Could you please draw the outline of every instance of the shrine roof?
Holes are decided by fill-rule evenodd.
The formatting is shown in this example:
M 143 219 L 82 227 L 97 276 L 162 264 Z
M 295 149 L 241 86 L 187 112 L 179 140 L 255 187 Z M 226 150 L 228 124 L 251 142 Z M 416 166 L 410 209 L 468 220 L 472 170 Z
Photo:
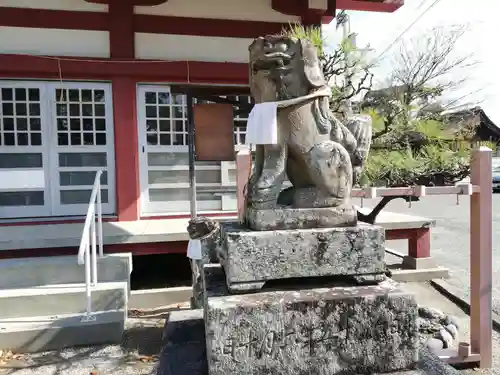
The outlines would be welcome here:
M 379 12 L 393 12 L 395 11 L 404 5 L 404 0 L 336 0 L 337 9 L 346 10 L 364 11 Z
M 326 1 L 327 7 L 325 14 L 325 16 L 334 16 L 336 9 L 345 10 L 365 11 L 376 12 L 394 12 L 402 6 L 404 5 L 404 0 L 324 0 L 319 2 L 320 3 Z M 311 0 L 272 0 L 272 7 L 273 9 L 282 13 L 291 15 L 302 16 L 311 10 Z M 154 6 L 162 4 L 169 0 L 123 0 L 138 6 Z M 110 0 L 84 0 L 91 3 L 108 4 L 112 1 Z
M 190 93 L 194 96 L 230 96 L 249 95 L 250 91 L 249 86 L 228 86 L 208 85 L 188 84 L 186 85 L 171 85 L 170 89 L 172 93 L 185 94 Z

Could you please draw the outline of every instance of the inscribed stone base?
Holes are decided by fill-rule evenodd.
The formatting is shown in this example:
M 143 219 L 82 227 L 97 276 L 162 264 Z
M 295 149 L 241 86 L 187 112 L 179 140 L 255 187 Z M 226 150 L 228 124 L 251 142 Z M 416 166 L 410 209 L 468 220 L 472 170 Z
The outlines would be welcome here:
M 219 259 L 225 270 L 228 285 L 231 291 L 239 291 L 260 289 L 265 281 L 292 278 L 346 275 L 370 275 L 381 274 L 385 273 L 384 248 L 385 233 L 382 227 L 361 223 L 354 227 L 267 231 L 252 231 L 244 228 L 236 223 L 226 223 L 221 225 L 221 245 L 219 249 Z
M 163 335 L 163 339 L 164 345 L 159 360 L 157 371 L 157 375 L 208 375 L 208 370 L 206 354 L 205 330 L 202 310 L 180 310 L 171 312 L 165 322 L 165 327 Z M 430 352 L 425 348 L 421 348 L 419 354 L 419 360 L 415 369 L 411 370 L 392 372 L 391 375 L 461 375 L 458 371 Z M 113 363 L 113 368 L 117 367 Z M 375 373 L 371 375 L 380 375 Z
M 393 282 L 387 281 L 377 286 L 324 288 L 290 291 L 270 291 L 236 296 L 227 294 L 221 266 L 209 265 L 204 267 L 205 289 L 205 310 L 204 314 L 209 375 L 237 374 L 242 375 L 271 375 L 280 374 L 309 375 L 331 375 L 387 372 L 412 368 L 417 361 L 419 348 L 417 323 L 418 311 L 416 302 L 413 296 L 404 292 Z
M 317 228 L 327 228 L 353 226 L 357 225 L 357 209 L 352 205 L 345 206 L 318 208 L 287 208 L 289 207 L 266 209 L 256 209 L 252 207 L 247 207 L 245 212 L 246 222 L 249 229 L 260 231 Z

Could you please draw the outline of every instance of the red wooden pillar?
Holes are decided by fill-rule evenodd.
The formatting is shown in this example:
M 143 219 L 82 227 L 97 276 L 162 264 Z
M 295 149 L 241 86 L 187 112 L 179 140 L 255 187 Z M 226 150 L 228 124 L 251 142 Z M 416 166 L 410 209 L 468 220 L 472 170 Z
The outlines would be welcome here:
M 479 191 L 472 194 L 470 200 L 470 297 L 471 304 L 470 317 L 470 327 L 471 347 L 472 353 L 480 353 L 480 368 L 492 368 L 492 234 L 492 151 L 486 147 L 481 147 L 473 152 L 471 163 L 471 184 L 479 187 Z
M 134 59 L 135 55 L 134 26 L 133 17 L 134 19 L 134 7 L 131 1 L 117 0 L 109 0 L 109 32 L 110 54 L 112 59 Z
M 140 194 L 139 181 L 138 140 L 138 136 L 136 106 L 136 83 L 134 79 L 123 77 L 119 77 L 112 80 L 115 133 L 116 186 L 117 208 L 118 221 L 133 221 L 138 219 L 139 215 L 139 209 L 138 207 Z
M 336 0 L 302 0 L 301 22 L 303 26 L 310 27 L 317 27 L 321 29 L 324 20 L 333 19 L 335 15 L 336 11 Z
M 431 241 L 430 230 L 429 228 L 420 228 L 422 229 L 417 229 L 412 232 L 408 240 L 409 252 L 409 256 L 416 259 L 421 258 L 426 258 L 430 257 L 430 245 Z
M 138 138 L 136 103 L 136 81 L 128 77 L 115 77 L 112 81 L 114 118 L 116 181 L 117 215 L 119 221 L 131 221 L 139 219 L 139 210 L 138 206 L 140 194 L 139 181 Z M 132 2 L 120 0 L 111 0 L 109 4 L 109 38 L 111 59 L 134 59 L 135 55 L 133 12 Z
M 301 22 L 303 26 L 308 27 L 317 27 L 321 28 L 322 24 L 322 14 L 312 11 L 310 11 L 301 17 Z

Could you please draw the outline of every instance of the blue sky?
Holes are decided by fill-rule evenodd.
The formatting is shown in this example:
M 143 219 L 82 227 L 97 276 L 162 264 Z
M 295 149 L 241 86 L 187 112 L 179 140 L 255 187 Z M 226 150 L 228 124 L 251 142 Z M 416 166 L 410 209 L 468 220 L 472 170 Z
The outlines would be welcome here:
M 468 100 L 481 101 L 481 106 L 495 123 L 500 126 L 500 62 L 498 37 L 500 37 L 500 0 L 442 0 L 429 11 L 408 31 L 402 39 L 413 38 L 437 26 L 450 26 L 466 24 L 468 28 L 465 34 L 457 44 L 456 54 L 463 54 L 473 53 L 478 65 L 467 70 L 468 81 L 463 88 L 463 92 L 471 92 L 481 88 L 480 92 L 471 96 Z M 435 0 L 405 0 L 405 5 L 397 11 L 393 13 L 349 12 L 351 23 L 351 31 L 358 33 L 357 42 L 359 48 L 368 45 L 374 49 L 373 55 L 377 56 L 389 46 L 405 28 L 415 20 Z M 391 52 L 397 51 L 400 45 L 396 44 L 392 49 L 385 54 L 376 71 L 378 77 L 384 77 L 391 68 Z M 335 21 L 323 28 L 327 44 L 334 44 L 339 38 L 341 30 L 335 31 Z

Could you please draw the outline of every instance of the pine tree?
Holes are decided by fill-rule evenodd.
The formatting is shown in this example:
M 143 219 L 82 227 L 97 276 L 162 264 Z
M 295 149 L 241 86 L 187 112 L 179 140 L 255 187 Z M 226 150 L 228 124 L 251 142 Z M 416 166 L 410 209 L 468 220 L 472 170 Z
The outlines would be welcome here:
M 345 101 L 364 95 L 358 103 L 359 111 L 371 115 L 373 122 L 373 145 L 360 184 L 364 186 L 386 186 L 390 187 L 420 185 L 434 186 L 455 184 L 469 175 L 469 158 L 471 147 L 465 135 L 448 123 L 442 113 L 463 102 L 464 97 L 453 100 L 444 101 L 444 93 L 464 83 L 465 79 L 446 80 L 451 72 L 461 71 L 475 64 L 468 56 L 451 57 L 456 43 L 466 30 L 463 26 L 449 30 L 438 28 L 412 42 L 413 46 L 403 44 L 394 59 L 395 65 L 392 76 L 380 81 L 391 82 L 388 86 L 379 90 L 373 90 L 373 65 L 367 62 L 349 37 L 341 43 L 330 53 L 326 52 L 321 32 L 319 28 L 306 28 L 300 25 L 292 25 L 282 32 L 288 36 L 300 39 L 307 39 L 317 47 L 325 77 L 332 87 L 331 110 L 342 119 Z

